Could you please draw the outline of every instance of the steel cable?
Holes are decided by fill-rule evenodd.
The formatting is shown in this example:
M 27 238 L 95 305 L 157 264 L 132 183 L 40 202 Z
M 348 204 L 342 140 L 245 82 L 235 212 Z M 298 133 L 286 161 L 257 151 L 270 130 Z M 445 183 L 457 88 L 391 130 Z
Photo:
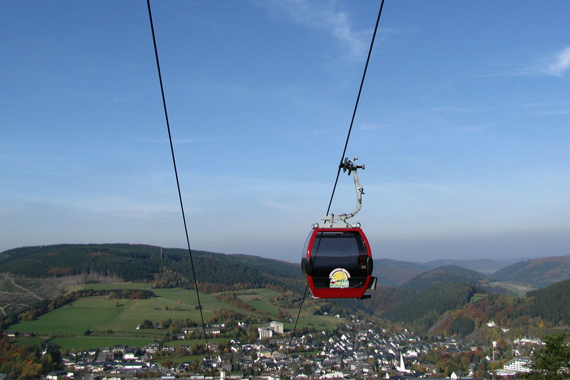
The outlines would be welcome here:
M 212 363 L 209 345 L 208 343 L 206 327 L 204 319 L 203 310 L 201 303 L 198 285 L 190 242 L 184 208 L 176 162 L 176 161 L 168 115 L 163 83 L 162 79 L 158 53 L 151 9 L 150 0 L 147 1 L 148 12 L 152 36 L 158 74 L 162 98 L 164 112 L 168 134 L 173 165 L 181 210 L 187 245 L 194 281 L 194 285 L 196 293 L 206 345 L 206 349 L 212 370 L 212 374 L 214 377 L 214 371 Z
M 370 45 L 366 62 L 361 81 L 353 112 L 349 128 L 337 172 L 336 177 L 331 195 L 326 214 L 328 217 L 332 204 L 341 170 L 341 167 L 343 163 L 351 134 L 363 87 L 372 52 L 381 16 L 384 4 L 384 0 L 382 0 L 380 6 L 374 30 Z M 298 321 L 304 301 L 306 297 L 308 285 L 307 285 L 300 305 L 298 314 L 292 334 L 289 346 L 291 346 L 292 341 L 295 334 Z

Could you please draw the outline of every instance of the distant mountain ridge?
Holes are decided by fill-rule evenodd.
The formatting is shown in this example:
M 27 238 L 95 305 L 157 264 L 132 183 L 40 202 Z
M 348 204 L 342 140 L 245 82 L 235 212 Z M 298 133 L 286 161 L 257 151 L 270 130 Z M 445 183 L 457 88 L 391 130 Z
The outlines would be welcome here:
M 345 310 L 349 313 L 360 312 L 398 322 L 411 323 L 434 332 L 456 333 L 464 336 L 492 319 L 502 326 L 530 324 L 537 328 L 544 322 L 553 326 L 570 322 L 570 256 L 564 256 L 522 261 L 504 268 L 496 273 L 494 279 L 499 281 L 499 276 L 513 280 L 551 285 L 521 297 L 495 293 L 497 288 L 485 274 L 458 266 L 450 265 L 433 268 L 423 264 L 376 258 L 374 274 L 386 281 L 401 282 L 400 286 L 381 286 L 371 292 L 372 298 L 364 301 L 350 299 L 338 300 L 309 300 L 305 308 L 317 313 Z M 14 297 L 20 297 L 20 308 L 59 293 L 64 285 L 55 282 L 85 276 L 84 281 L 97 281 L 108 279 L 150 283 L 157 288 L 183 287 L 189 289 L 194 285 L 186 249 L 169 249 L 137 244 L 64 244 L 60 245 L 18 248 L 0 253 L 0 284 L 5 298 L 0 297 L 0 306 L 4 306 L 4 317 L 14 318 L 19 308 L 8 308 L 13 302 Z M 211 294 L 257 288 L 266 288 L 289 295 L 279 302 L 287 309 L 296 308 L 305 288 L 305 282 L 298 264 L 240 254 L 232 255 L 202 251 L 193 251 L 197 277 L 202 292 Z M 565 279 L 552 285 L 547 283 L 565 275 Z
M 487 276 L 478 272 L 452 265 L 449 265 L 436 268 L 412 278 L 407 282 L 401 285 L 401 288 L 412 289 L 418 291 L 426 290 L 440 284 L 451 283 L 465 283 L 473 285 L 486 285 L 488 282 Z
M 116 276 L 128 281 L 151 281 L 161 274 L 164 268 L 182 272 L 183 276 L 189 277 L 188 251 L 183 249 L 164 248 L 162 261 L 160 257 L 160 247 L 140 244 L 62 244 L 58 245 L 15 248 L 0 253 L 0 273 L 10 273 L 36 278 L 93 273 Z M 439 260 L 426 263 L 418 263 L 379 258 L 374 258 L 374 273 L 380 286 L 401 287 L 418 290 L 426 289 L 441 282 L 463 282 L 480 285 L 489 282 L 498 282 L 498 288 L 503 283 L 513 283 L 536 289 L 570 278 L 570 256 L 560 256 L 520 261 L 507 266 L 508 260 Z M 284 279 L 295 279 L 298 287 L 302 278 L 299 264 L 241 254 L 229 255 L 203 251 L 194 251 L 197 264 L 199 278 L 208 278 L 219 277 L 221 283 L 228 285 L 232 282 L 261 284 L 270 281 L 282 284 Z M 484 274 L 492 268 L 502 268 L 491 274 Z M 167 281 L 163 275 L 162 281 Z M 448 263 L 454 264 L 441 266 Z
M 509 282 L 528 285 L 531 285 L 536 288 L 541 288 L 560 281 L 570 278 L 570 256 L 559 256 L 555 257 L 551 257 L 528 260 L 516 263 L 506 267 L 492 274 L 489 278 L 493 281 Z
M 188 250 L 167 248 L 161 250 L 157 247 L 137 244 L 62 244 L 58 245 L 18 248 L 3 252 L 0 261 L 0 273 L 9 273 L 30 278 L 41 278 L 98 274 L 102 276 L 114 276 L 125 281 L 136 281 L 154 282 L 157 287 L 179 287 L 192 288 L 194 283 Z M 302 288 L 302 275 L 298 265 L 259 257 L 240 255 L 231 255 L 195 250 L 193 253 L 196 276 L 202 284 L 217 284 L 217 288 L 230 288 L 238 286 L 250 286 L 254 287 L 270 285 Z
M 375 265 L 374 274 L 378 279 L 378 284 L 388 286 L 399 287 L 413 278 L 417 276 L 430 271 L 438 267 L 449 266 L 451 265 L 467 269 L 484 274 L 489 275 L 508 266 L 513 265 L 521 260 L 503 260 L 481 259 L 448 259 L 436 260 L 423 263 L 412 262 L 381 258 L 374 258 Z
M 509 264 L 511 260 L 492 260 L 488 259 L 474 260 L 438 260 L 425 263 L 417 263 L 385 259 L 375 259 L 374 275 L 378 277 L 378 284 L 387 286 L 400 287 L 418 277 L 415 282 L 426 280 L 427 277 L 434 277 L 429 282 L 433 285 L 440 282 L 448 282 L 455 281 L 471 283 L 497 282 L 500 288 L 500 283 L 510 283 L 538 289 L 563 280 L 570 279 L 570 256 L 562 256 L 541 258 L 519 261 Z M 452 279 L 453 273 L 441 273 L 443 267 L 453 267 L 466 269 L 475 273 L 456 271 L 459 277 Z M 417 285 L 405 285 L 413 289 L 425 289 L 428 284 L 422 286 Z M 443 281 L 437 281 L 437 273 L 444 274 L 447 279 Z M 477 280 L 466 278 L 461 278 L 462 274 L 468 277 L 477 277 Z M 490 273 L 491 268 L 501 268 L 494 272 Z M 435 273 L 429 273 L 437 269 Z M 454 263 L 445 265 L 438 264 Z M 484 277 L 474 274 L 478 273 Z
M 444 266 L 453 265 L 461 267 L 485 274 L 490 274 L 525 259 L 500 260 L 486 259 L 444 259 L 442 260 L 436 260 L 423 263 L 427 266 L 434 268 Z
M 424 264 L 388 259 L 380 259 L 374 258 L 374 269 L 373 274 L 378 278 L 378 284 L 386 286 L 397 287 L 403 284 L 414 277 L 422 273 L 429 271 L 431 267 Z

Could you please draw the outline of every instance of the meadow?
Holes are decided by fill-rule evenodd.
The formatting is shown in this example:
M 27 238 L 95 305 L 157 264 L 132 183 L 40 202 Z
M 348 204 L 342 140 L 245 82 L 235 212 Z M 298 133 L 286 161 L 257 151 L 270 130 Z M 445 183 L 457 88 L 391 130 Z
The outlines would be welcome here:
M 141 347 L 155 340 L 164 338 L 168 330 L 160 329 L 136 329 L 145 320 L 150 320 L 155 323 L 170 319 L 174 321 L 189 319 L 200 325 L 201 321 L 196 292 L 178 288 L 172 289 L 151 289 L 157 296 L 149 299 L 110 299 L 106 296 L 85 297 L 40 316 L 37 320 L 22 322 L 12 325 L 9 329 L 20 332 L 31 332 L 38 336 L 49 338 L 64 349 L 90 349 L 125 344 Z M 279 311 L 269 300 L 280 293 L 267 289 L 256 289 L 236 292 L 236 296 L 257 310 L 251 311 L 245 310 L 234 304 L 221 301 L 213 295 L 199 293 L 206 324 L 213 316 L 216 310 L 229 309 L 246 315 L 257 316 L 264 320 L 273 318 Z M 330 316 L 313 316 L 309 309 L 302 313 L 297 328 L 312 327 L 319 329 L 331 329 L 343 321 Z M 87 284 L 71 286 L 68 290 L 90 289 L 103 290 L 128 289 L 150 289 L 150 284 Z M 166 343 L 166 345 L 197 344 L 192 341 L 187 340 Z M 285 330 L 292 330 L 294 323 L 284 323 Z M 287 312 L 296 317 L 298 309 L 286 309 Z M 212 339 L 213 342 L 226 343 L 227 339 Z
M 127 282 L 123 283 L 111 283 L 89 284 L 78 284 L 65 287 L 67 292 L 90 289 L 97 290 L 119 290 L 126 289 L 147 290 L 152 287 L 152 283 L 140 283 Z
M 275 316 L 279 310 L 271 304 L 269 300 L 271 297 L 278 296 L 280 293 L 267 289 L 256 289 L 246 291 L 236 292 L 237 296 L 243 301 L 257 310 L 261 312 L 265 312 L 271 315 L 271 316 Z

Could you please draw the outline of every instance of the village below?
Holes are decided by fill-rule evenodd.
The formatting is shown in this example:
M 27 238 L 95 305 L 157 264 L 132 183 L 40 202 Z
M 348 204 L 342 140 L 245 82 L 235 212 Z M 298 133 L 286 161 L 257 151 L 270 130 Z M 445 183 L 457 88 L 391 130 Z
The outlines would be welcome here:
M 557 371 L 567 373 L 569 349 L 564 342 L 568 328 L 570 279 L 563 279 L 568 268 L 568 256 L 509 264 L 489 275 L 452 265 L 442 266 L 390 261 L 374 271 L 380 282 L 369 300 L 303 298 L 304 280 L 298 265 L 258 257 L 198 252 L 196 258 L 202 269 L 197 275 L 209 280 L 200 283 L 200 293 L 195 291 L 181 250 L 120 244 L 114 245 L 69 245 L 28 247 L 0 253 L 2 336 L 0 342 L 0 372 L 5 380 L 43 377 L 47 379 L 221 378 L 232 379 L 418 378 L 423 377 L 464 378 L 529 377 L 546 374 L 541 357 L 551 358 L 563 353 Z
M 122 345 L 84 350 L 70 350 L 62 353 L 61 362 L 65 369 L 47 374 L 46 379 L 76 378 L 93 379 L 123 379 L 149 377 L 203 379 L 207 378 L 234 379 L 252 378 L 269 379 L 317 379 L 412 378 L 435 377 L 460 378 L 493 378 L 505 376 L 510 377 L 530 372 L 530 355 L 533 350 L 541 347 L 545 343 L 538 339 L 526 338 L 513 340 L 506 348 L 494 341 L 489 345 L 472 346 L 466 340 L 458 338 L 422 338 L 407 329 L 391 333 L 371 322 L 362 321 L 351 315 L 349 321 L 330 331 L 315 331 L 295 337 L 283 332 L 283 323 L 271 322 L 268 327 L 258 327 L 258 338 L 245 342 L 239 339 L 222 339 L 228 328 L 223 324 L 208 325 L 207 333 L 217 342 L 226 343 L 191 344 L 197 328 L 183 329 L 183 333 L 174 335 L 172 341 L 156 341 L 142 347 Z M 57 347 L 47 341 L 43 346 L 44 355 Z M 491 331 L 504 331 L 491 322 L 486 327 Z M 7 331 L 7 337 L 16 338 L 20 334 Z M 247 328 L 246 324 L 241 324 L 241 328 Z M 25 338 L 32 335 L 24 333 Z

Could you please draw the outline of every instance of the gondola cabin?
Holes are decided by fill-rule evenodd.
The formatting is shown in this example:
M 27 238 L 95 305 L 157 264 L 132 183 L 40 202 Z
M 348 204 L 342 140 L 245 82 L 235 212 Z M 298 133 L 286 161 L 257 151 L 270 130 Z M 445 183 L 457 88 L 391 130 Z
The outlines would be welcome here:
M 316 227 L 310 232 L 304 247 L 301 265 L 303 272 L 306 276 L 308 285 L 314 297 L 321 298 L 355 298 L 360 299 L 370 297 L 364 294 L 367 289 L 375 287 L 376 278 L 371 277 L 373 266 L 373 261 L 369 244 L 364 232 L 359 228 L 337 228 L 333 227 L 323 228 Z

